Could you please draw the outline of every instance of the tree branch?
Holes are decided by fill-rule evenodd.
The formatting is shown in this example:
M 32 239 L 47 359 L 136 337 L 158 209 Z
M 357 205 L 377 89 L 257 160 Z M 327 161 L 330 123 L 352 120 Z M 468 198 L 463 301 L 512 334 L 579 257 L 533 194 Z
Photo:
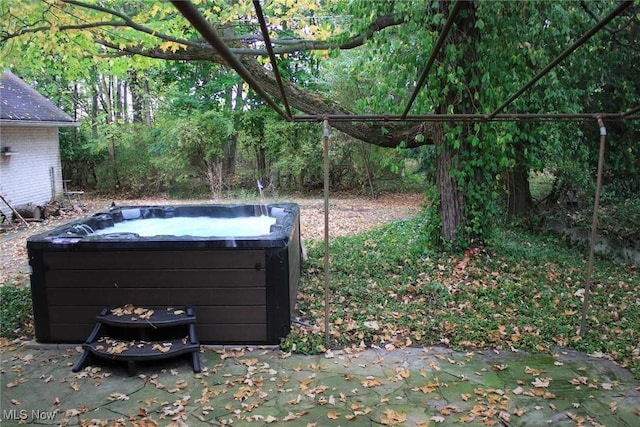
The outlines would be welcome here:
M 126 46 L 123 48 L 116 44 L 103 39 L 95 38 L 96 42 L 103 46 L 123 54 L 116 56 L 138 55 L 150 58 L 167 60 L 180 61 L 196 60 L 197 61 L 209 61 L 226 65 L 223 60 L 214 49 L 207 45 L 202 45 L 190 46 L 173 51 L 169 49 L 164 50 L 158 47 L 150 48 L 145 48 L 138 46 Z
M 94 4 L 85 3 L 77 0 L 61 0 L 65 3 L 71 4 L 76 6 L 93 10 L 120 18 L 123 21 L 124 25 L 138 31 L 158 38 L 164 41 L 169 41 L 189 46 L 193 45 L 197 46 L 198 43 L 186 39 L 174 37 L 163 33 L 161 33 L 148 27 L 137 23 L 128 16 L 126 14 Z
M 353 37 L 338 47 L 343 50 L 355 48 L 363 45 L 365 41 L 373 36 L 377 32 L 381 31 L 386 28 L 402 24 L 404 21 L 404 17 L 399 17 L 393 14 L 383 15 L 376 18 L 362 34 Z
M 100 21 L 91 23 L 68 25 L 64 25 L 57 27 L 60 31 L 82 30 L 103 27 L 103 26 L 116 27 L 128 27 L 126 23 L 114 21 Z M 19 37 L 26 34 L 33 34 L 47 31 L 52 28 L 50 24 L 45 26 L 37 27 L 29 27 L 23 28 L 15 33 L 3 32 L 0 38 L 1 43 L 13 38 Z
M 200 39 L 185 39 L 158 32 L 147 26 L 136 22 L 124 13 L 104 7 L 102 2 L 91 3 L 80 0 L 60 0 L 65 4 L 107 15 L 109 18 L 91 22 L 81 22 L 81 18 L 75 17 L 78 22 L 58 27 L 61 31 L 86 30 L 93 30 L 94 41 L 107 48 L 110 53 L 116 55 L 139 55 L 156 59 L 182 61 L 205 61 L 227 66 L 224 60 L 214 48 Z M 375 123 L 352 122 L 337 122 L 332 124 L 335 128 L 358 139 L 378 146 L 395 147 L 403 143 L 408 147 L 412 147 L 432 143 L 431 127 L 423 124 L 409 124 L 398 122 Z M 332 40 L 276 39 L 272 41 L 276 53 L 280 54 L 302 51 L 340 49 L 352 49 L 363 45 L 376 33 L 393 26 L 403 24 L 404 18 L 390 14 L 377 17 L 363 33 L 352 37 L 341 43 L 339 36 Z M 266 49 L 250 49 L 250 45 L 262 40 L 262 35 L 237 36 L 231 32 L 225 32 L 225 39 L 230 42 L 230 48 L 234 54 L 241 56 L 241 61 L 267 92 L 275 98 L 280 98 L 281 94 L 273 75 L 258 61 L 258 57 L 267 55 Z M 318 116 L 330 114 L 342 115 L 353 113 L 336 103 L 322 98 L 316 94 L 289 82 L 284 82 L 285 91 L 291 106 L 301 112 Z M 122 40 L 126 40 L 126 45 L 102 36 L 97 29 L 119 28 L 127 27 L 165 42 L 173 42 L 180 46 L 176 49 L 159 48 L 159 43 L 154 46 L 135 43 L 124 34 Z M 36 27 L 26 28 L 10 35 L 6 34 L 7 39 L 29 33 L 45 32 L 52 27 L 39 25 Z M 420 134 L 425 138 L 416 138 Z M 65 14 L 70 12 L 61 9 Z
M 610 26 L 605 26 L 604 29 L 613 36 L 612 40 L 619 45 L 627 49 L 630 49 L 636 51 L 640 51 L 640 49 L 636 43 L 628 42 L 626 43 L 620 40 L 617 36 L 630 27 L 634 25 L 640 25 L 637 21 L 638 11 L 639 10 L 634 4 L 628 13 L 628 20 L 625 24 L 618 27 L 617 29 Z M 581 7 L 590 18 L 595 22 L 598 22 L 602 19 L 595 12 L 591 10 L 587 2 L 583 0 L 580 3 Z M 633 28 L 628 31 L 633 32 Z

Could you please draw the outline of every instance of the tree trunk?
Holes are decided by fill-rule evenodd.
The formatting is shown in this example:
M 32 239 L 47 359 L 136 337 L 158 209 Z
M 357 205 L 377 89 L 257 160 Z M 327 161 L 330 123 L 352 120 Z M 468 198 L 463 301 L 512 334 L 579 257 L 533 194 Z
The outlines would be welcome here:
M 256 147 L 256 162 L 257 174 L 258 178 L 263 185 L 266 185 L 266 154 L 264 147 L 260 145 Z
M 458 161 L 456 153 L 451 144 L 447 142 L 444 133 L 444 127 L 442 123 L 438 122 L 433 125 L 434 140 L 436 148 L 436 160 L 437 164 L 436 183 L 440 197 L 440 203 L 438 208 L 442 223 L 441 236 L 445 242 L 452 242 L 456 239 L 459 228 L 463 224 L 464 212 L 464 194 L 460 190 L 456 179 L 452 176 L 451 171 L 459 169 Z
M 123 121 L 128 122 L 129 120 L 129 108 L 128 97 L 129 85 L 127 81 L 122 81 L 120 84 L 122 88 L 120 94 L 120 100 L 119 104 L 121 109 L 120 116 Z
M 129 82 L 131 95 L 132 99 L 132 103 L 133 123 L 142 123 L 145 116 L 144 105 L 143 85 L 136 71 L 131 71 L 129 74 Z
M 467 215 L 465 191 L 469 182 L 476 178 L 475 174 L 461 173 L 461 156 L 473 157 L 473 151 L 479 149 L 469 144 L 472 128 L 468 123 L 461 126 L 455 135 L 447 137 L 445 133 L 445 124 L 442 122 L 432 123 L 432 132 L 436 153 L 437 171 L 436 182 L 440 197 L 439 211 L 442 222 L 441 238 L 447 242 L 453 242 L 461 237 L 468 220 Z M 474 113 L 476 108 L 474 102 L 477 89 L 469 84 L 478 73 L 474 65 L 477 58 L 476 43 L 480 36 L 475 26 L 477 5 L 472 2 L 463 2 L 450 37 L 450 44 L 464 50 L 462 57 L 442 70 L 439 77 L 445 81 L 445 73 L 461 68 L 464 74 L 461 78 L 465 87 L 461 90 L 455 86 L 450 87 L 442 104 L 435 107 L 438 114 L 447 114 L 449 107 L 453 106 L 453 113 Z M 450 2 L 441 2 L 440 7 L 445 17 L 450 9 Z M 442 50 L 438 55 L 438 62 L 445 64 L 445 55 Z M 463 176 L 464 182 L 460 182 L 456 175 Z M 448 128 L 453 132 L 455 127 L 452 123 Z
M 375 185 L 373 175 L 371 168 L 371 146 L 367 144 L 363 143 L 359 143 L 361 150 L 361 154 L 363 159 L 363 163 L 365 171 L 365 177 L 367 181 L 370 190 L 371 198 L 374 199 L 376 198 L 377 194 Z
M 114 108 L 115 117 L 117 121 L 122 121 L 124 118 L 124 102 L 123 100 L 124 96 L 123 91 L 124 93 L 124 83 L 113 77 L 113 83 L 115 87 L 114 102 L 113 104 Z
M 516 163 L 515 167 L 508 172 L 507 179 L 508 203 L 507 210 L 510 218 L 526 215 L 530 212 L 532 205 L 532 200 L 528 178 L 528 169 L 526 165 L 524 157 L 525 143 L 522 142 L 515 145 L 515 157 Z
M 105 120 L 107 124 L 113 122 L 115 118 L 113 105 L 112 94 L 112 83 L 111 79 L 107 80 L 106 76 L 99 76 L 99 80 L 101 88 L 99 99 L 105 112 Z
M 216 200 L 220 198 L 222 194 L 223 177 L 222 170 L 222 163 L 221 159 L 214 159 L 206 161 L 207 171 L 207 175 L 212 196 L 213 199 Z
M 223 174 L 228 183 L 235 175 L 236 153 L 238 137 L 238 133 L 234 132 L 229 139 L 229 141 L 223 145 L 224 159 L 223 170 Z
M 92 102 L 90 116 L 91 114 L 91 131 L 92 137 L 95 141 L 98 137 L 98 118 L 99 96 L 99 92 L 97 86 L 94 85 L 92 88 Z
M 149 82 L 145 77 L 143 87 L 144 87 L 142 103 L 143 105 L 143 113 L 146 125 L 151 127 L 153 122 L 153 117 L 151 105 L 150 100 L 150 95 Z

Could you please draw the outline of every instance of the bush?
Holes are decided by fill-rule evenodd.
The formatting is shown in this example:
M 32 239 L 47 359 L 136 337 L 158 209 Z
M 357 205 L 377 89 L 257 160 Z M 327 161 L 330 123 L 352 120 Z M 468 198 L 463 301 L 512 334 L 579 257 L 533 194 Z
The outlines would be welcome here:
M 32 328 L 32 309 L 31 294 L 29 288 L 23 287 L 17 287 L 10 285 L 0 286 L 0 336 L 8 338 L 15 338 L 29 332 Z

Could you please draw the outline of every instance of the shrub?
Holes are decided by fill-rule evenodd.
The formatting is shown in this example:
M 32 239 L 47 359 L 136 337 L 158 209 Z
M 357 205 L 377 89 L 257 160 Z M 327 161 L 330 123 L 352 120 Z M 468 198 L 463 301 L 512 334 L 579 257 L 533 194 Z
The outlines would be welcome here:
M 29 288 L 9 285 L 0 286 L 0 336 L 8 338 L 13 338 L 26 334 L 32 327 L 32 311 L 31 294 Z

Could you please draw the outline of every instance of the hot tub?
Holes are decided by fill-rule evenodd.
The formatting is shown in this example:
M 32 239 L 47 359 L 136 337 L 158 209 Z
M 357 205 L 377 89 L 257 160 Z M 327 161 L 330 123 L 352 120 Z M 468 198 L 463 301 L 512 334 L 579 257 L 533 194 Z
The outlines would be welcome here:
M 300 241 L 299 208 L 296 204 L 254 205 L 125 206 L 112 208 L 28 239 L 27 246 L 30 267 L 36 341 L 47 343 L 82 343 L 90 333 L 102 308 L 129 304 L 148 307 L 173 306 L 193 306 L 196 314 L 198 339 L 205 344 L 276 344 L 289 332 L 300 275 L 301 246 Z M 175 235 L 169 227 L 160 234 L 146 236 L 130 231 L 111 231 L 110 227 L 151 219 L 184 218 L 188 223 L 204 218 L 218 219 L 259 217 L 266 214 L 270 217 L 272 224 L 263 233 L 249 236 L 224 236 L 219 230 L 217 236 L 189 235 Z

